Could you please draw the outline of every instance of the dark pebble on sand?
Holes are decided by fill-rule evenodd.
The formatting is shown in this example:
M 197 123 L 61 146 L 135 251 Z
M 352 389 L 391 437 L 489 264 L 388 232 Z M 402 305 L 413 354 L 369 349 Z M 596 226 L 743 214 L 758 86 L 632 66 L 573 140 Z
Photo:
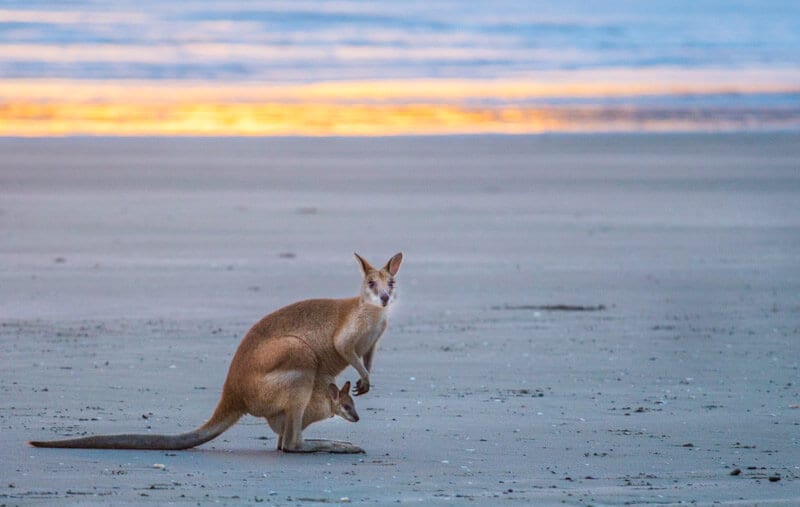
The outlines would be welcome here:
M 742 473 L 741 469 L 737 468 L 730 472 L 731 477 L 732 476 L 737 476 L 741 474 Z

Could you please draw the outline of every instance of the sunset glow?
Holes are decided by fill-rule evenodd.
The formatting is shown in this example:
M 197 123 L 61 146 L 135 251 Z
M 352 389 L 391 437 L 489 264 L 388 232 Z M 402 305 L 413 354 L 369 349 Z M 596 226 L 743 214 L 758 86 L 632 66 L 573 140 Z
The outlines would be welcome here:
M 0 109 L 2 134 L 25 136 L 83 134 L 108 135 L 381 135 L 486 132 L 539 132 L 566 128 L 565 121 L 552 113 L 535 109 L 483 109 L 431 104 L 407 105 L 359 105 L 262 103 L 256 104 L 161 104 L 154 105 L 110 104 L 33 104 L 6 106 Z
M 226 83 L 213 86 L 207 83 L 152 81 L 128 82 L 62 80 L 0 80 L 0 136 L 97 135 L 371 135 L 570 132 L 604 130 L 666 130 L 683 128 L 681 124 L 702 120 L 712 129 L 735 127 L 737 114 L 711 111 L 699 119 L 697 113 L 673 108 L 668 114 L 655 105 L 628 106 L 628 101 L 651 97 L 702 96 L 736 93 L 800 94 L 800 87 L 786 86 L 785 76 L 697 75 L 677 75 L 646 79 L 622 71 L 605 73 L 602 79 L 582 75 L 578 81 L 569 81 L 560 75 L 547 75 L 540 81 L 431 80 L 332 82 L 291 85 L 261 85 L 250 83 Z M 596 100 L 625 99 L 622 103 L 598 107 Z M 780 120 L 781 110 L 762 112 Z
M 576 9 L 574 4 L 530 1 L 481 4 L 431 0 L 423 2 L 285 0 L 228 2 L 131 0 L 69 3 L 46 1 L 33 3 L 11 0 L 0 11 L 0 136 L 123 135 L 376 135 L 690 130 L 694 131 L 800 129 L 800 61 L 798 55 L 799 7 L 771 2 L 733 6 L 708 0 L 669 4 L 646 2 L 601 2 L 588 9 Z

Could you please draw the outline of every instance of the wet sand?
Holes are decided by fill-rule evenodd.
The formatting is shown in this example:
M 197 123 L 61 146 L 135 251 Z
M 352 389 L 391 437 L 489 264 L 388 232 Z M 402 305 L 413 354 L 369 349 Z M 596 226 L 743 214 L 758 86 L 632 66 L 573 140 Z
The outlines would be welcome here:
M 323 503 L 453 505 L 716 503 L 800 504 L 800 134 L 734 134 L 336 139 L 0 139 L 0 504 L 154 504 L 318 505 Z M 249 416 L 214 442 L 183 452 L 33 449 L 26 441 L 102 433 L 186 431 L 203 422 L 212 412 L 231 357 L 243 333 L 265 313 L 301 298 L 354 296 L 360 279 L 353 250 L 378 264 L 402 249 L 406 257 L 398 279 L 401 296 L 375 362 L 371 392 L 357 399 L 361 422 L 327 421 L 309 427 L 305 437 L 350 440 L 366 449 L 366 455 L 287 455 L 275 451 L 275 438 L 264 422 Z M 339 382 L 358 377 L 348 368 Z

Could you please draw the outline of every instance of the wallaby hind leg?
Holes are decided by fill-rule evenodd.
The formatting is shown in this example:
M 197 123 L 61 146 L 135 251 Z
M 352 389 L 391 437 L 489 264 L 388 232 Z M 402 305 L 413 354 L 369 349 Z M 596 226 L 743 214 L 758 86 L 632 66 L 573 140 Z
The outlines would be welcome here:
M 366 453 L 363 449 L 349 442 L 317 439 L 302 440 L 300 444 L 292 447 L 285 445 L 281 448 L 283 452 L 294 453 L 321 453 L 344 454 L 362 454 Z
M 279 438 L 279 442 L 281 442 L 281 450 L 285 452 L 300 453 L 311 453 L 320 452 L 350 454 L 364 453 L 364 450 L 350 443 L 346 442 L 327 440 L 303 440 L 302 435 L 302 416 L 303 409 L 296 409 L 289 413 L 285 414 L 283 433 Z
M 314 452 L 314 449 L 306 449 L 302 437 L 302 419 L 305 406 L 296 406 L 284 414 L 282 434 L 278 437 L 281 448 L 284 452 Z
M 304 441 L 304 445 L 316 446 L 315 452 L 324 452 L 338 454 L 363 454 L 366 452 L 361 448 L 349 442 L 329 440 L 309 439 Z
M 284 418 L 283 414 L 281 414 L 266 418 L 269 426 L 277 436 L 277 450 L 282 450 L 283 434 L 284 422 Z

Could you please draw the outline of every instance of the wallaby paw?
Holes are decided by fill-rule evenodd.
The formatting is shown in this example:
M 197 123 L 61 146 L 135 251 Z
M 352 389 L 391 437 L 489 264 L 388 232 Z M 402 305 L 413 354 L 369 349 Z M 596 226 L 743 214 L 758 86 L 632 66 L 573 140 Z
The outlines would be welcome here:
M 353 393 L 357 396 L 363 395 L 369 391 L 370 385 L 369 381 L 364 381 L 360 379 L 356 382 L 356 386 L 353 389 Z

